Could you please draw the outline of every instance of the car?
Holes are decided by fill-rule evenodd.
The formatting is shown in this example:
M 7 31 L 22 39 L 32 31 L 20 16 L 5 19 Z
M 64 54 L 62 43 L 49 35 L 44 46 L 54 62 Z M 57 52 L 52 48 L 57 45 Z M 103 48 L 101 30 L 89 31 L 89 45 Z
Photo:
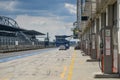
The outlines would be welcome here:
M 66 50 L 66 47 L 63 45 L 62 44 L 59 48 L 59 50 Z

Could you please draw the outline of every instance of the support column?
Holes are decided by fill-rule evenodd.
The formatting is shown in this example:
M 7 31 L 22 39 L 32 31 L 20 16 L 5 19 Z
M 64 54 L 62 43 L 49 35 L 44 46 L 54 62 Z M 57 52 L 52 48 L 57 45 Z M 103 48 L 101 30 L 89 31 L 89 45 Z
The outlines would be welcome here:
M 97 55 L 97 59 L 100 59 L 100 41 L 99 28 L 99 18 L 97 18 L 96 21 L 96 45 Z
M 88 55 L 90 55 L 90 46 L 91 48 L 90 43 L 90 29 L 89 27 L 88 34 Z
M 110 43 L 106 42 L 106 38 L 104 35 L 103 39 L 104 37 L 104 42 L 103 53 L 104 57 L 103 62 L 104 63 L 103 66 L 104 73 L 112 73 L 113 60 L 112 59 L 113 54 L 112 51 L 112 37 L 111 39 L 112 36 L 110 36 Z M 108 5 L 108 8 L 106 10 L 106 26 L 107 26 L 111 29 L 113 25 L 113 6 L 112 5 Z M 110 49 L 108 53 L 107 47 L 111 48 Z M 105 29 L 105 33 L 103 34 L 106 34 L 107 33 Z M 109 34 L 111 35 L 111 33 Z
M 118 51 L 119 57 L 118 62 L 119 60 L 118 64 L 119 62 L 118 66 L 119 64 L 119 75 L 120 73 L 120 0 L 117 0 L 117 18 L 118 24 L 117 22 L 118 34 Z
M 93 59 L 97 59 L 96 46 L 96 38 L 95 27 L 96 29 L 95 21 L 92 22 L 92 28 L 91 26 L 92 30 L 91 35 L 91 41 L 92 45 L 91 48 L 92 46 L 91 51 L 91 58 Z
M 113 16 L 113 25 L 112 32 L 112 36 L 113 40 L 112 38 L 112 43 L 113 49 L 112 47 L 113 53 L 113 73 L 118 73 L 118 35 L 117 22 L 118 24 L 117 19 L 117 3 L 118 2 L 114 3 L 113 8 L 113 13 L 114 11 Z

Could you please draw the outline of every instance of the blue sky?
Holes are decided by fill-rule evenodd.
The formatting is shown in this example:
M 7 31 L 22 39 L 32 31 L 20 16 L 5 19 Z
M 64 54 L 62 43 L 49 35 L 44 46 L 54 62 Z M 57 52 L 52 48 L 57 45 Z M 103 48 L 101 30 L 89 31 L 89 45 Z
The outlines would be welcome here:
M 16 20 L 17 21 L 19 26 L 26 29 L 32 29 L 36 30 L 40 32 L 46 33 L 49 32 L 52 40 L 53 39 L 56 34 L 63 35 L 63 34 L 70 35 L 72 34 L 71 30 L 73 22 L 77 21 L 76 20 L 76 0 L 0 0 L 0 15 L 10 17 Z

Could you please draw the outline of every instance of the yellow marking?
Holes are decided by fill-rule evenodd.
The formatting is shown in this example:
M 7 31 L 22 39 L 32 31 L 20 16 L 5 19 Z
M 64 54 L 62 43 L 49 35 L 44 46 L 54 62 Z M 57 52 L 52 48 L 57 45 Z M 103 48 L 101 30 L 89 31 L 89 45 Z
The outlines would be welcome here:
M 67 70 L 67 66 L 64 66 L 64 69 L 60 76 L 61 76 L 62 80 L 65 76 L 66 70 Z
M 3 77 L 2 80 L 10 80 L 12 76 L 12 74 L 8 74 L 8 75 Z
M 1 79 L 4 80 L 9 80 L 11 79 L 5 78 Z
M 74 50 L 74 54 L 72 56 L 71 62 L 69 68 L 68 76 L 67 80 L 71 80 L 72 78 L 73 71 L 75 59 L 76 57 L 76 52 Z

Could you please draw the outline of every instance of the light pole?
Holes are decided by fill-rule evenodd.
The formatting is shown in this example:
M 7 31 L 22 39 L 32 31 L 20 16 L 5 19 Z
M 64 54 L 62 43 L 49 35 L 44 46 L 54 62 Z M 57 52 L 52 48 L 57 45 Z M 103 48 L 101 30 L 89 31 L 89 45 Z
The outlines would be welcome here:
M 81 23 L 81 0 L 77 0 L 77 28 L 79 28 L 81 30 L 82 29 L 80 25 Z

